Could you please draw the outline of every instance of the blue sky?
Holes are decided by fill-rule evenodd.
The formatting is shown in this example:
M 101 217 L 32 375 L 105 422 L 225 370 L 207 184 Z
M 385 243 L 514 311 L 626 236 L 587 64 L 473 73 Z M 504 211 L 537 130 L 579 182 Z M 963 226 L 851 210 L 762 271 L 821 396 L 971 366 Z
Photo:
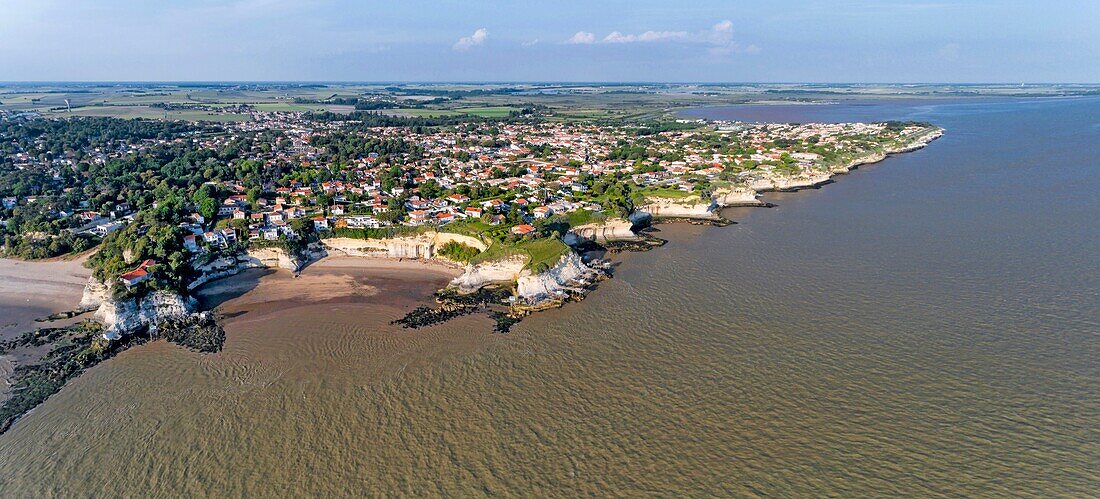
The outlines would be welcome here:
M 327 0 L 100 0 L 96 1 L 0 0 L 0 81 L 184 80 L 509 81 L 670 81 L 959 82 L 1100 82 L 1100 0 L 836 0 L 773 0 L 449 1 L 402 0 L 395 2 Z

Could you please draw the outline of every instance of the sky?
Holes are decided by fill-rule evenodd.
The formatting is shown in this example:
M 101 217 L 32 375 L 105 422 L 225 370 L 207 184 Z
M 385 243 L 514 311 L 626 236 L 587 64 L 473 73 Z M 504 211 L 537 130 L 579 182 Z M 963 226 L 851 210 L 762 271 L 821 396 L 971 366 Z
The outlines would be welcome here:
M 1100 0 L 686 0 L 400 1 L 294 0 L 0 0 L 0 81 L 560 81 L 611 82 L 1100 82 Z

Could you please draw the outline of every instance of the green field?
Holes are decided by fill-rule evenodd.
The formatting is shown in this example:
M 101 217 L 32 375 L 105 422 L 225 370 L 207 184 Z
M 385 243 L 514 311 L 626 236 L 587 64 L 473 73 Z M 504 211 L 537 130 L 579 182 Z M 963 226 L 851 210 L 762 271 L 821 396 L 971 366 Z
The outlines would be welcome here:
M 517 111 L 518 108 L 506 106 L 487 106 L 483 107 L 479 107 L 459 108 L 455 110 L 460 113 L 473 115 L 475 116 L 489 118 L 498 118 L 507 117 L 513 111 Z
M 46 112 L 50 116 L 58 117 L 73 116 L 98 117 L 112 117 L 126 119 L 142 118 L 147 119 L 163 119 L 187 121 L 236 122 L 249 120 L 249 116 L 242 114 L 231 114 L 197 110 L 166 111 L 161 109 L 144 106 L 91 106 L 72 109 L 71 113 L 64 111 L 56 111 Z
M 434 117 L 457 116 L 464 114 L 453 110 L 439 109 L 405 108 L 399 108 L 384 111 L 384 114 L 389 114 L 401 116 L 422 117 Z

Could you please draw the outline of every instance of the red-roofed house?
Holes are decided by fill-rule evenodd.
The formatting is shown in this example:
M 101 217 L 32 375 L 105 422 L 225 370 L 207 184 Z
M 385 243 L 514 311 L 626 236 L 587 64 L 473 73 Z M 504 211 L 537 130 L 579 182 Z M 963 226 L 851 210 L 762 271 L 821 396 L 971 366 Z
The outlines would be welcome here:
M 131 271 L 125 273 L 120 276 L 120 281 L 128 288 L 149 279 L 151 276 L 151 267 L 155 266 L 155 261 L 151 259 L 147 259 L 141 263 L 138 267 Z
M 519 235 L 525 235 L 533 233 L 536 229 L 531 225 L 525 224 L 521 224 L 523 225 L 518 225 L 511 228 L 511 233 Z

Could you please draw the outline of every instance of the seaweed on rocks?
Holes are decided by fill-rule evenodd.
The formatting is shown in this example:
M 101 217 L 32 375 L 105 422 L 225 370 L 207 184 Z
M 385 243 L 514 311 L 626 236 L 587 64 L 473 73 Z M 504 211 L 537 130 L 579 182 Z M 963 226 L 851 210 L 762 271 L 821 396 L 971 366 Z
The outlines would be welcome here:
M 497 287 L 485 287 L 473 293 L 467 294 L 462 294 L 452 289 L 443 289 L 434 294 L 439 306 L 435 308 L 424 306 L 417 307 L 400 319 L 394 320 L 391 324 L 399 325 L 407 329 L 416 329 L 440 324 L 454 318 L 485 310 L 491 306 L 505 303 L 512 294 L 508 289 Z
M 157 324 L 156 336 L 162 337 L 171 342 L 198 352 L 211 353 L 220 351 L 223 347 L 225 339 L 225 334 L 224 330 L 209 313 L 203 313 L 182 317 L 163 320 Z
M 67 328 L 44 328 L 26 332 L 11 340 L 0 343 L 0 354 L 8 352 L 20 347 L 35 347 L 55 342 L 62 337 L 72 333 L 73 328 L 69 327 Z
M 199 352 L 215 352 L 223 348 L 225 332 L 209 312 L 159 321 L 156 328 L 147 328 L 127 334 L 116 340 L 109 340 L 104 337 L 102 324 L 88 320 L 63 328 L 45 328 L 25 333 L 10 341 L 0 344 L 3 353 L 19 348 L 32 348 L 50 344 L 50 351 L 32 364 L 20 365 L 13 370 L 11 396 L 0 405 L 0 433 L 7 431 L 14 422 L 58 391 L 70 380 L 78 376 L 85 370 L 133 346 L 145 343 L 155 337 L 162 337 L 172 342 Z
M 418 307 L 404 316 L 403 318 L 392 321 L 391 324 L 401 325 L 405 329 L 415 329 L 434 325 L 442 323 L 457 317 L 470 314 L 477 310 L 477 307 L 465 305 L 458 306 L 446 306 L 435 309 L 425 306 Z
M 695 225 L 719 227 L 723 227 L 736 224 L 736 222 L 722 217 L 706 218 L 678 217 L 663 217 L 654 221 L 657 224 L 684 223 Z
M 58 330 L 64 330 L 65 334 L 54 336 L 56 342 L 54 348 L 35 364 L 17 366 L 13 373 L 11 396 L 0 405 L 0 433 L 6 432 L 16 420 L 57 392 L 71 379 L 79 375 L 85 370 L 132 346 L 146 342 L 149 338 L 145 333 L 134 333 L 116 341 L 109 341 L 103 338 L 101 325 L 91 321 L 85 321 L 68 327 L 51 330 L 51 336 Z
M 494 328 L 494 332 L 499 333 L 508 333 L 513 326 L 521 321 L 523 317 L 519 317 L 503 312 L 495 311 L 489 314 L 495 323 Z
M 662 246 L 669 241 L 646 234 L 642 234 L 642 239 L 631 241 L 614 241 L 605 243 L 605 248 L 609 253 L 628 252 L 639 252 L 648 251 Z

